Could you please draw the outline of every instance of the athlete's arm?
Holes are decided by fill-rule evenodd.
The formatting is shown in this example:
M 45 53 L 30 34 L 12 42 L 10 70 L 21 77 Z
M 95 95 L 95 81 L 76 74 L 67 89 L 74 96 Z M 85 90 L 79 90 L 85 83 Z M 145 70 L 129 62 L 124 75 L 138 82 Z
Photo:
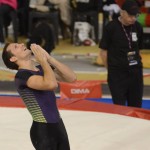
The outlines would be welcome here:
M 27 86 L 33 89 L 42 90 L 53 90 L 58 87 L 57 81 L 55 77 L 54 73 L 51 67 L 50 68 L 48 61 L 47 63 L 47 59 L 41 50 L 36 44 L 32 44 L 31 47 L 31 49 L 36 59 L 39 63 L 41 66 L 43 70 L 44 74 L 43 76 L 38 75 L 34 75 L 29 78 L 27 82 Z
M 49 55 L 48 61 L 55 69 L 54 68 L 55 75 L 58 81 L 71 82 L 75 82 L 76 80 L 76 75 L 71 68 L 70 68 L 66 65 L 62 63 L 54 58 L 50 56 Z
M 47 58 L 48 63 L 54 67 L 55 68 L 54 70 L 55 76 L 58 81 L 71 82 L 75 82 L 76 80 L 76 75 L 73 70 L 66 65 L 57 60 L 46 52 L 44 49 L 39 46 L 41 50 Z

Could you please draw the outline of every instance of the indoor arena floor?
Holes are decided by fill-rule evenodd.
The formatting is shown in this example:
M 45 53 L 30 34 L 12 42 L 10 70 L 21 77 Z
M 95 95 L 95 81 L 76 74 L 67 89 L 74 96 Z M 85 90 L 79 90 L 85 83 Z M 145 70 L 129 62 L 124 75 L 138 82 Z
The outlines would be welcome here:
M 115 114 L 104 113 L 88 112 L 82 111 L 60 110 L 60 113 L 64 121 L 68 134 L 70 142 L 71 150 L 149 150 L 149 146 L 150 136 L 149 132 L 150 130 L 150 121 L 148 120 L 119 115 Z M 31 126 L 32 120 L 28 112 L 25 108 L 9 108 L 1 107 L 0 110 L 0 117 L 1 122 L 0 127 L 0 149 L 7 150 L 34 150 L 34 149 L 30 141 L 29 131 Z

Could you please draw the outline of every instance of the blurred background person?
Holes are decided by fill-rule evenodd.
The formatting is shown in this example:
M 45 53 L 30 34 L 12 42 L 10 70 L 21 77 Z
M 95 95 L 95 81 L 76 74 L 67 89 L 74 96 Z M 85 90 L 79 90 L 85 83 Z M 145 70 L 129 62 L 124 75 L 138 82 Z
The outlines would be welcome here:
M 10 23 L 10 19 L 9 21 L 10 18 L 8 18 L 10 14 L 10 12 L 16 10 L 17 8 L 17 0 L 0 0 L 0 47 L 2 48 L 4 46 L 5 42 L 5 36 L 3 32 L 3 30 L 4 26 Z
M 30 8 L 33 8 L 35 12 L 36 11 L 39 11 L 44 13 L 45 12 L 58 11 L 59 9 L 59 14 L 60 18 L 59 21 L 60 37 L 67 38 L 71 36 L 70 25 L 71 27 L 71 8 L 70 1 L 68 0 L 31 0 L 30 3 Z

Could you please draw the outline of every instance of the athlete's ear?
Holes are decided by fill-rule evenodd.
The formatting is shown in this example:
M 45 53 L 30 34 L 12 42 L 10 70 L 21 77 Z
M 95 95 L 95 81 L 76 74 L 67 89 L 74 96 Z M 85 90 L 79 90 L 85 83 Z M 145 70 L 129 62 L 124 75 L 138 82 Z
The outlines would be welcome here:
M 13 56 L 10 58 L 11 63 L 12 62 L 16 62 L 17 61 L 17 57 Z

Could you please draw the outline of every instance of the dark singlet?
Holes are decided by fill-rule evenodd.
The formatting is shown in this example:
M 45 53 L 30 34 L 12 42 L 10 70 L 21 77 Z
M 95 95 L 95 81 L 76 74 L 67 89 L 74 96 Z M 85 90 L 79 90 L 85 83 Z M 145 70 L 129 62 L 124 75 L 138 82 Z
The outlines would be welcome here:
M 16 87 L 18 92 L 22 98 L 34 121 L 38 122 L 49 123 L 55 123 L 59 122 L 61 118 L 56 104 L 56 99 L 55 95 L 53 91 L 49 91 L 37 90 L 29 88 L 26 84 L 30 76 L 35 75 L 43 75 L 43 72 L 41 67 L 39 66 L 37 67 L 41 70 L 39 71 L 34 71 L 23 69 L 18 70 L 18 71 L 15 77 L 15 81 Z

